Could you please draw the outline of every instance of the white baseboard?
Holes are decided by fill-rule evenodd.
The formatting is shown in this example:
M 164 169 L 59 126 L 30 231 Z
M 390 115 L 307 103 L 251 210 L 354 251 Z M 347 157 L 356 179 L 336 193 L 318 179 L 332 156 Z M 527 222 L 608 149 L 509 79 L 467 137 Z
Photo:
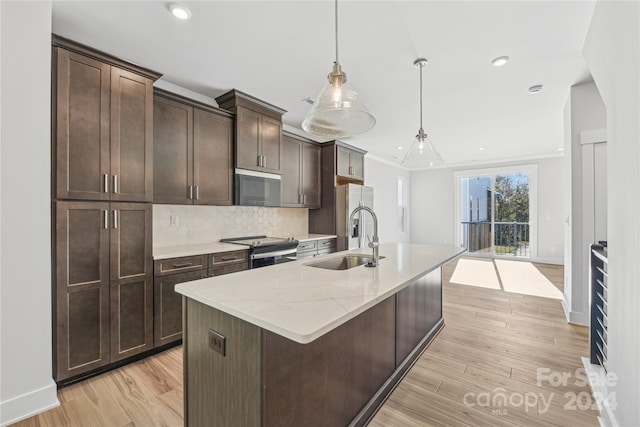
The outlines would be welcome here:
M 567 306 L 565 298 L 561 299 L 561 305 L 564 311 L 566 319 L 569 323 L 589 327 L 590 323 L 589 313 L 577 312 L 571 311 Z
M 22 395 L 0 402 L 0 426 L 4 427 L 56 407 L 60 405 L 57 396 L 57 388 L 52 379 L 49 385 Z
M 607 387 L 603 384 L 594 384 L 592 379 L 601 378 L 605 375 L 602 366 L 591 364 L 589 359 L 585 357 L 581 357 L 583 364 L 586 371 L 590 386 L 593 394 L 598 394 L 605 397 L 607 396 Z M 619 427 L 614 415 L 609 405 L 610 401 L 605 398 L 604 401 L 596 400 L 600 414 L 598 420 L 601 427 Z
M 562 257 L 557 258 L 545 257 L 538 257 L 536 258 L 531 258 L 530 261 L 532 262 L 545 264 L 560 265 L 564 265 L 564 258 Z

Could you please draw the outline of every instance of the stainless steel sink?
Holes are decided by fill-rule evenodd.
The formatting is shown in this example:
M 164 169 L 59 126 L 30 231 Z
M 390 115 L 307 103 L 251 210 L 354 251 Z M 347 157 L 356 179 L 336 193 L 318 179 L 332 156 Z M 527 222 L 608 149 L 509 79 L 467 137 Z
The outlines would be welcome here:
M 312 267 L 322 268 L 332 270 L 344 270 L 356 267 L 365 264 L 372 262 L 373 259 L 371 255 L 345 255 L 345 256 L 328 259 L 312 263 L 306 264 L 305 265 Z M 379 259 L 383 259 L 382 255 Z

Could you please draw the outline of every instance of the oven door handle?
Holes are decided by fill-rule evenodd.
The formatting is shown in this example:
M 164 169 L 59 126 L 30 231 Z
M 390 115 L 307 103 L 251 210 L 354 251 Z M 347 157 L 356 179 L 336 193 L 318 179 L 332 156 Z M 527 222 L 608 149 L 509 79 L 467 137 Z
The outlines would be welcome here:
M 295 248 L 289 249 L 264 253 L 253 254 L 251 255 L 251 259 L 260 259 L 272 257 L 277 256 L 289 255 L 294 254 L 297 252 L 297 247 Z

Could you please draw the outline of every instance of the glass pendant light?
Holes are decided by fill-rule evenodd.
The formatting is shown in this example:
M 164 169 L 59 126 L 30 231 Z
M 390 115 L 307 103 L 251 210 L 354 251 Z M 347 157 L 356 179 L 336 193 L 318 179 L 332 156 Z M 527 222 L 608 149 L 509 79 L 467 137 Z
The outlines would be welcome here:
M 336 58 L 331 72 L 328 76 L 328 80 L 315 101 L 313 106 L 302 123 L 302 127 L 306 132 L 331 139 L 353 136 L 363 133 L 371 129 L 376 123 L 375 118 L 358 98 L 358 94 L 347 80 L 347 75 L 343 72 L 338 59 L 338 11 L 337 0 L 335 0 L 335 26 Z
M 422 68 L 428 64 L 427 58 L 419 58 L 414 61 L 414 66 L 420 69 L 420 127 L 418 133 L 412 142 L 409 149 L 402 160 L 401 165 L 410 168 L 417 168 L 432 167 L 443 163 L 443 159 L 434 146 L 428 136 L 424 131 L 422 121 L 423 111 L 422 104 L 423 106 L 422 95 L 423 91 L 422 86 Z

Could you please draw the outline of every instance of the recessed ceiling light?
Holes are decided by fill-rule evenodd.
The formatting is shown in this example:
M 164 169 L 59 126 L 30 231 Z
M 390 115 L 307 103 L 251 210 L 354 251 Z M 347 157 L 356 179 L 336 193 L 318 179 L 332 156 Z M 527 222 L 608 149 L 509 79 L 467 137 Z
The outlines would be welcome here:
M 313 105 L 315 103 L 314 99 L 313 99 L 309 97 L 302 99 L 302 102 L 304 102 L 308 104 Z
M 529 87 L 528 92 L 530 94 L 535 94 L 540 93 L 543 89 L 543 85 L 536 85 Z
M 169 9 L 172 14 L 177 18 L 182 20 L 186 20 L 190 19 L 191 15 L 191 13 L 189 9 L 185 6 L 180 4 L 174 3 L 173 3 L 169 5 Z
M 482 151 L 485 150 L 485 147 L 478 147 L 478 151 Z
M 491 61 L 492 63 L 495 67 L 499 67 L 505 65 L 509 60 L 510 59 L 509 56 L 501 56 L 496 58 Z
M 557 151 L 561 152 L 564 151 L 564 148 L 562 147 L 559 147 L 558 146 Z
M 401 146 L 398 146 L 396 148 L 399 150 L 401 150 L 405 147 Z

